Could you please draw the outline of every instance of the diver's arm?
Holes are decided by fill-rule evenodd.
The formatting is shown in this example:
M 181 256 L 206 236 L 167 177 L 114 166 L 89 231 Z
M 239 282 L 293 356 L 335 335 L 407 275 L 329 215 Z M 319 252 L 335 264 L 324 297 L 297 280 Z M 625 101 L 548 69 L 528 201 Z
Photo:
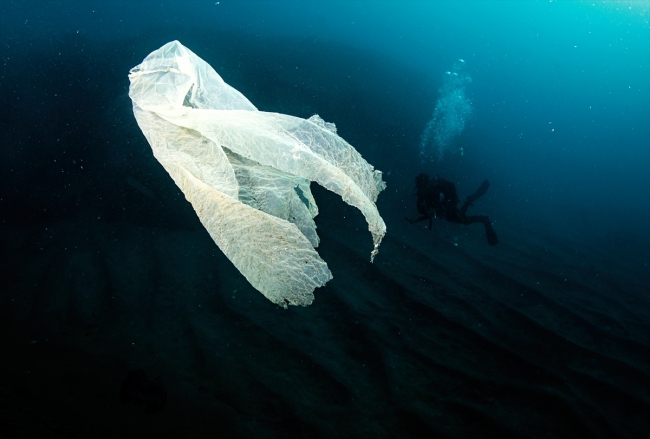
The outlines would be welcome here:
M 411 218 L 406 217 L 404 218 L 412 224 L 418 222 L 423 221 L 428 219 L 429 220 L 429 224 L 428 226 L 429 230 L 432 230 L 432 219 L 438 217 L 433 209 L 430 209 L 427 214 L 421 215 L 420 217 L 411 219 Z
M 411 223 L 411 224 L 425 220 L 430 219 L 431 219 L 431 216 L 427 215 L 421 215 L 420 217 L 416 218 L 411 218 L 405 217 L 405 219 Z

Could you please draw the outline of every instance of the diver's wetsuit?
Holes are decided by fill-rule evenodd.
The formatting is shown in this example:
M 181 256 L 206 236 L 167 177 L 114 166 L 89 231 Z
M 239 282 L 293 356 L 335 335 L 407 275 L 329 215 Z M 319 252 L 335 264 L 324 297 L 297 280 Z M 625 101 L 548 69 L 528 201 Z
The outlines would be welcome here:
M 429 227 L 431 230 L 433 218 L 440 217 L 453 223 L 468 224 L 479 222 L 483 223 L 485 227 L 487 239 L 490 245 L 495 245 L 499 242 L 497 236 L 487 216 L 483 215 L 466 215 L 465 213 L 469 206 L 486 192 L 489 187 L 489 183 L 486 179 L 475 193 L 467 197 L 466 201 L 459 210 L 457 206 L 459 199 L 455 186 L 452 182 L 446 180 L 439 177 L 432 179 L 426 174 L 421 173 L 416 178 L 417 209 L 421 216 L 415 219 L 408 219 L 412 223 L 429 219 Z

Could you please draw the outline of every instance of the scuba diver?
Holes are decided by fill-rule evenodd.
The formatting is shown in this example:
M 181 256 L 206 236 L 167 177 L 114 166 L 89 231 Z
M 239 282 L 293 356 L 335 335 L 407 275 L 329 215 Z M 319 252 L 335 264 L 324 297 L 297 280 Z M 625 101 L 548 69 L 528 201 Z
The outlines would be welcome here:
M 421 173 L 415 178 L 417 202 L 417 209 L 421 216 L 413 219 L 406 218 L 409 222 L 414 223 L 428 219 L 430 231 L 432 227 L 432 219 L 440 217 L 452 223 L 469 224 L 480 222 L 484 224 L 488 243 L 493 246 L 498 243 L 498 239 L 487 215 L 466 215 L 466 210 L 479 198 L 484 195 L 489 187 L 489 183 L 486 179 L 474 194 L 468 196 L 462 207 L 458 209 L 457 205 L 459 200 L 454 183 L 436 176 L 433 180 L 426 173 Z

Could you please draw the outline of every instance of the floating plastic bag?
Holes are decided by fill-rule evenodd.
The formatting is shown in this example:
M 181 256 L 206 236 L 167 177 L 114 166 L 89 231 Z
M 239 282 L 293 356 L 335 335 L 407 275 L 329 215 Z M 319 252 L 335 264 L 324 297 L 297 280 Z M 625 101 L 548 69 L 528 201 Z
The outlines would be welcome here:
M 130 95 L 136 120 L 152 148 L 154 155 L 168 172 L 193 206 L 200 220 L 214 241 L 252 285 L 273 302 L 286 308 L 287 304 L 304 306 L 312 303 L 314 290 L 333 278 L 326 264 L 314 249 L 320 243 L 313 218 L 319 213 L 309 187 L 312 180 L 340 195 L 346 203 L 358 208 L 366 218 L 374 243 L 371 259 L 375 256 L 386 229 L 374 203 L 385 186 L 380 174 L 354 148 L 337 135 L 335 126 L 315 115 L 307 120 L 278 113 L 260 112 L 239 92 L 230 86 L 204 61 L 175 40 L 153 52 L 129 72 Z

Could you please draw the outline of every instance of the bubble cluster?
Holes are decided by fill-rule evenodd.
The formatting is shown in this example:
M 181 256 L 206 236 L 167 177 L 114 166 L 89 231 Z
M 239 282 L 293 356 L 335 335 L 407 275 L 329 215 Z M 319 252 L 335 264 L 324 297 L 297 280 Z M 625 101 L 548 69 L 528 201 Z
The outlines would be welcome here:
M 471 101 L 467 98 L 465 89 L 467 84 L 471 83 L 471 77 L 466 73 L 464 60 L 460 59 L 454 65 L 452 71 L 445 72 L 443 84 L 439 91 L 440 96 L 436 104 L 432 118 L 428 123 L 422 135 L 420 146 L 420 155 L 422 160 L 442 159 L 452 143 L 463 131 L 466 123 L 471 116 L 473 111 Z

